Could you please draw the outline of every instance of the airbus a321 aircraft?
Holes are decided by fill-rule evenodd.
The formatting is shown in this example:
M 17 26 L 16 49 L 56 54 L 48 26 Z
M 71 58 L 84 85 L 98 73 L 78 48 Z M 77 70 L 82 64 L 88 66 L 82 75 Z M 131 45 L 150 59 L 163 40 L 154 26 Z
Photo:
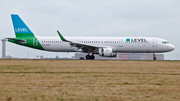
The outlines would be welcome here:
M 61 52 L 82 52 L 87 53 L 86 58 L 87 60 L 91 59 L 91 60 L 95 59 L 94 53 L 95 54 L 97 54 L 103 57 L 116 57 L 117 53 L 153 53 L 153 59 L 156 60 L 155 53 L 159 53 L 172 51 L 175 47 L 167 41 L 163 39 L 159 38 L 147 37 L 63 37 L 61 33 L 58 30 L 58 36 L 54 37 L 49 36 L 43 37 L 37 36 L 31 31 L 17 14 L 11 14 L 12 22 L 13 22 L 14 30 L 16 37 L 14 38 L 7 38 L 9 42 L 10 42 L 28 47 L 32 48 L 46 51 Z

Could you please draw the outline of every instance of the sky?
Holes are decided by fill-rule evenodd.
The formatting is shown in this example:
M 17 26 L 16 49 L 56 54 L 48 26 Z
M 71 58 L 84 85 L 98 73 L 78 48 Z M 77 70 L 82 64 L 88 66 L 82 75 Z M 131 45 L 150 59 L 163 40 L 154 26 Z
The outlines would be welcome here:
M 10 14 L 18 14 L 23 20 L 33 33 L 39 36 L 58 36 L 56 31 L 58 30 L 65 36 L 86 36 L 123 37 L 156 37 L 165 39 L 175 46 L 175 50 L 167 53 L 162 53 L 165 55 L 165 59 L 170 59 L 174 60 L 179 59 L 180 51 L 180 40 L 179 42 L 180 34 L 180 0 L 0 0 L 0 10 L 1 14 L 0 19 L 0 38 L 11 37 L 15 37 Z M 8 42 L 6 44 L 6 55 L 10 55 L 16 57 L 26 58 L 28 57 L 33 58 L 37 55 L 42 55 L 46 57 L 54 57 L 57 55 L 60 57 L 70 57 L 75 54 L 73 53 L 49 52 L 33 49 Z M 0 53 L 2 53 L 2 48 L 0 48 Z M 2 47 L 1 43 L 0 47 Z

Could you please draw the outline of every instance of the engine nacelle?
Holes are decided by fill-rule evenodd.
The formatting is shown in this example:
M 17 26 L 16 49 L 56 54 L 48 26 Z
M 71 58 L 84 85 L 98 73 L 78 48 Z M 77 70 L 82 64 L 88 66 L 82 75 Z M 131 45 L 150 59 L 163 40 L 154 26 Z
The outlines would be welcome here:
M 116 57 L 117 55 L 117 53 L 113 53 L 113 52 L 112 48 L 99 48 L 99 54 L 100 56 L 109 57 Z

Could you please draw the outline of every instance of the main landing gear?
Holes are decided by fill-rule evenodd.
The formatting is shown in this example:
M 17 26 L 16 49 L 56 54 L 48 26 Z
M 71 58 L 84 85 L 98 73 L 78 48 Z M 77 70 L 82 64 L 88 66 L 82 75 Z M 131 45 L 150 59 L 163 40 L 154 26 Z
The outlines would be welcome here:
M 155 57 L 155 53 L 153 53 L 153 60 L 154 60 L 158 59 Z
M 94 60 L 95 58 L 94 54 L 90 55 L 88 55 L 90 54 L 86 55 L 86 59 L 89 60 Z

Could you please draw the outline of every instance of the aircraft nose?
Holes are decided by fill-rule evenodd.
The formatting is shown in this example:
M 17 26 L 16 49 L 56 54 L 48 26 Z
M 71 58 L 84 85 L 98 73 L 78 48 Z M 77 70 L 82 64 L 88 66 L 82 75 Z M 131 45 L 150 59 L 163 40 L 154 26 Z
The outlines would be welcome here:
M 175 47 L 171 44 L 170 43 L 169 50 L 171 51 L 175 49 Z

